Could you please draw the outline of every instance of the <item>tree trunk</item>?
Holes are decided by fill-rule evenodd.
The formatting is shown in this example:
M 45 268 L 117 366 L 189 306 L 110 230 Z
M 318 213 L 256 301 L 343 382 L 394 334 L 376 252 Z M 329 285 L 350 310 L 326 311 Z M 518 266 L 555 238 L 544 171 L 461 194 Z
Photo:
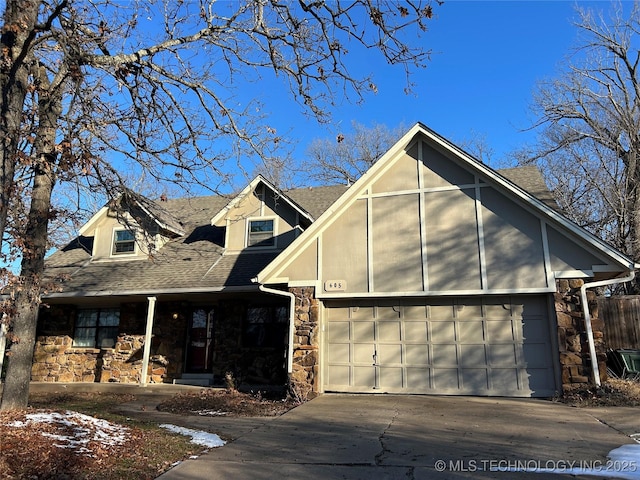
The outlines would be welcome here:
M 637 160 L 627 165 L 629 192 L 627 193 L 628 203 L 627 208 L 629 227 L 629 255 L 634 262 L 640 262 L 640 164 Z M 633 291 L 636 293 L 640 292 L 640 278 L 637 277 L 633 283 Z M 640 148 L 636 151 L 640 152 Z
M 48 241 L 48 224 L 51 212 L 51 198 L 55 180 L 56 157 L 55 153 L 57 122 L 62 110 L 62 96 L 61 85 L 52 93 L 44 68 L 34 71 L 38 78 L 41 88 L 39 92 L 38 111 L 39 121 L 35 145 L 37 154 L 34 164 L 34 176 L 30 207 L 24 241 L 25 245 L 21 266 L 21 285 L 15 289 L 15 316 L 12 320 L 12 344 L 10 349 L 0 410 L 7 410 L 24 408 L 28 405 L 29 386 L 38 315 L 41 293 L 41 284 L 44 271 L 44 262 Z
M 26 408 L 28 401 L 33 353 L 35 344 L 38 313 L 40 304 L 41 280 L 44 267 L 44 258 L 46 251 L 48 222 L 52 190 L 54 184 L 53 165 L 44 161 L 36 172 L 28 223 L 27 235 L 30 251 L 24 254 L 21 270 L 22 283 L 15 296 L 15 316 L 12 320 L 12 342 L 8 357 L 6 374 L 0 410 L 8 410 Z
M 33 40 L 34 27 L 37 21 L 38 9 L 40 2 L 35 0 L 6 0 L 3 30 L 0 39 L 0 175 L 0 247 L 1 247 L 7 220 L 9 205 L 13 191 L 13 183 L 20 137 L 19 133 L 22 119 L 24 103 L 28 86 L 28 73 L 32 59 L 28 52 L 30 47 L 29 43 Z

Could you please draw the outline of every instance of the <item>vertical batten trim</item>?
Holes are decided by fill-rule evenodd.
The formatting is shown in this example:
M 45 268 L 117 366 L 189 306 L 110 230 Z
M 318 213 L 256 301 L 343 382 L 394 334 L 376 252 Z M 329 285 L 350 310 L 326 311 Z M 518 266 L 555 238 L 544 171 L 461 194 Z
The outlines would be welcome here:
M 418 154 L 417 170 L 419 194 L 419 223 L 421 244 L 422 274 L 423 290 L 428 292 L 429 288 L 428 266 L 427 247 L 427 232 L 426 215 L 425 200 L 424 179 L 423 175 L 424 169 L 423 167 L 424 163 L 423 141 L 417 142 Z
M 323 265 L 322 242 L 324 232 L 316 237 L 316 247 L 317 263 L 316 276 L 317 274 L 316 284 L 318 288 L 316 291 L 316 296 L 322 293 L 324 288 L 322 278 L 323 280 Z
M 475 175 L 475 208 L 478 240 L 480 277 L 481 277 L 481 290 L 488 290 L 488 279 L 486 262 L 484 234 L 482 212 L 481 189 L 479 177 Z
M 551 268 L 550 253 L 548 240 L 547 233 L 547 222 L 540 218 L 541 236 L 543 248 L 544 264 L 545 273 L 546 277 L 546 286 L 548 287 L 555 284 L 555 279 Z
M 367 267 L 368 291 L 371 293 L 375 291 L 374 277 L 373 234 L 373 213 L 372 215 L 373 200 L 371 194 L 371 186 L 370 184 L 366 191 L 366 201 L 367 207 L 366 211 L 367 219 Z

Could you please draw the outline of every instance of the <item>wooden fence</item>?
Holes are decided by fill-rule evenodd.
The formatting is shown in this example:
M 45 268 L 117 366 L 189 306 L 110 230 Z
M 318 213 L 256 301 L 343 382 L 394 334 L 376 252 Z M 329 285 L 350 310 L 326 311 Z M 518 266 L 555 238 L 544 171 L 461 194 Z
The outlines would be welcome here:
M 607 349 L 640 349 L 640 295 L 630 295 L 628 296 L 598 297 L 598 316 L 605 322 L 604 335 L 605 344 Z

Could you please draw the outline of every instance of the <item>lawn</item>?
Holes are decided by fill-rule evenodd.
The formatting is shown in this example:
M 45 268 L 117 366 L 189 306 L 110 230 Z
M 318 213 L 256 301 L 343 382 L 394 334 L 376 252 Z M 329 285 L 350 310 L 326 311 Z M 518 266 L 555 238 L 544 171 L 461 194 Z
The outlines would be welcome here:
M 63 394 L 35 394 L 30 396 L 30 409 L 10 412 L 0 412 L 0 479 L 97 479 L 101 480 L 140 479 L 154 479 L 177 463 L 189 457 L 201 455 L 212 447 L 193 443 L 191 437 L 175 433 L 156 424 L 125 416 L 118 412 L 118 405 L 136 400 L 135 395 L 106 393 L 67 393 Z M 197 414 L 200 410 L 218 411 L 228 416 L 250 416 L 279 415 L 296 405 L 292 402 L 241 393 L 207 389 L 193 394 L 179 394 L 165 401 L 162 408 L 177 415 Z

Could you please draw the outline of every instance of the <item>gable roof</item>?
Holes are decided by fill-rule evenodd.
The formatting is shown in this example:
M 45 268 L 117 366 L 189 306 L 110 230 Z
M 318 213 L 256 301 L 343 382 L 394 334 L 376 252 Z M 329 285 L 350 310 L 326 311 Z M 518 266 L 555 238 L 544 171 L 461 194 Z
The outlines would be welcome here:
M 314 221 L 313 220 L 312 216 L 303 208 L 280 190 L 260 175 L 258 175 L 237 195 L 222 209 L 211 219 L 211 224 L 213 225 L 217 223 L 229 210 L 233 208 L 239 203 L 248 195 L 255 191 L 257 187 L 261 184 L 272 191 L 276 195 L 283 200 L 290 206 L 310 222 Z
M 295 251 L 301 251 L 309 245 L 330 222 L 343 212 L 377 179 L 392 166 L 394 162 L 416 138 L 421 137 L 427 140 L 430 145 L 448 155 L 453 156 L 470 171 L 476 173 L 521 202 L 529 208 L 552 223 L 567 231 L 596 250 L 602 253 L 623 270 L 633 270 L 636 265 L 630 258 L 615 249 L 599 238 L 575 224 L 554 209 L 555 203 L 536 167 L 523 167 L 506 170 L 500 173 L 481 162 L 421 123 L 417 123 L 392 147 L 321 216 L 277 258 L 256 276 L 255 281 L 262 284 L 281 283 L 287 280 L 278 276 L 295 255 Z M 532 194 L 523 187 L 529 187 L 537 193 Z M 521 188 L 517 183 L 524 184 Z
M 157 202 L 147 198 L 130 190 L 126 190 L 116 201 L 120 203 L 125 211 L 131 214 L 138 209 L 143 212 L 146 216 L 162 230 L 181 236 L 185 234 L 184 226 L 181 220 L 171 212 L 164 207 L 161 202 Z M 86 222 L 79 230 L 80 236 L 90 232 L 93 226 L 102 218 L 109 213 L 111 209 L 108 205 L 103 207 Z
M 308 235 L 303 234 L 284 252 L 236 253 L 230 254 L 224 250 L 224 228 L 212 224 L 232 206 L 262 183 L 310 221 L 318 219 L 307 231 L 319 229 L 322 218 L 328 218 L 358 192 L 359 186 L 379 170 L 418 133 L 435 135 L 419 123 L 395 146 L 359 181 L 350 187 L 339 185 L 280 190 L 261 176 L 256 177 L 247 187 L 234 197 L 219 195 L 170 199 L 160 202 L 148 200 L 139 204 L 158 224 L 175 232 L 181 227 L 183 233 L 165 244 L 153 258 L 121 261 L 91 262 L 92 237 L 81 234 L 91 232 L 89 226 L 103 210 L 94 216 L 80 231 L 81 235 L 47 259 L 47 277 L 63 276 L 67 278 L 61 285 L 61 295 L 90 296 L 125 294 L 150 294 L 162 292 L 190 292 L 235 289 L 256 289 L 252 279 L 259 275 L 263 278 L 265 274 Z M 511 189 L 516 189 L 530 201 L 536 197 L 541 205 L 553 205 L 553 199 L 536 167 L 521 167 L 500 171 L 500 175 L 465 154 L 467 162 L 474 162 L 476 168 L 485 169 Z M 439 137 L 435 137 L 450 148 L 455 148 Z M 518 184 L 530 191 L 525 193 Z
M 97 262 L 91 262 L 93 238 L 82 233 L 91 233 L 91 228 L 106 212 L 106 206 L 90 219 L 80 231 L 81 235 L 62 248 L 53 253 L 46 261 L 46 276 L 50 279 L 57 278 L 64 279 L 60 284 L 60 291 L 47 296 L 85 296 L 151 294 L 163 292 L 196 292 L 240 289 L 255 290 L 252 278 L 278 255 L 278 251 L 227 254 L 224 248 L 224 228 L 212 225 L 212 220 L 223 213 L 230 203 L 252 190 L 248 187 L 234 198 L 220 195 L 171 199 L 161 202 L 153 202 L 144 204 L 150 214 L 165 219 L 178 219 L 184 231 L 182 235 L 169 241 L 152 258 Z M 249 184 L 254 187 L 260 183 L 264 183 L 311 222 L 312 214 L 319 215 L 347 189 L 343 186 L 294 189 L 285 193 L 275 188 L 260 176 Z

